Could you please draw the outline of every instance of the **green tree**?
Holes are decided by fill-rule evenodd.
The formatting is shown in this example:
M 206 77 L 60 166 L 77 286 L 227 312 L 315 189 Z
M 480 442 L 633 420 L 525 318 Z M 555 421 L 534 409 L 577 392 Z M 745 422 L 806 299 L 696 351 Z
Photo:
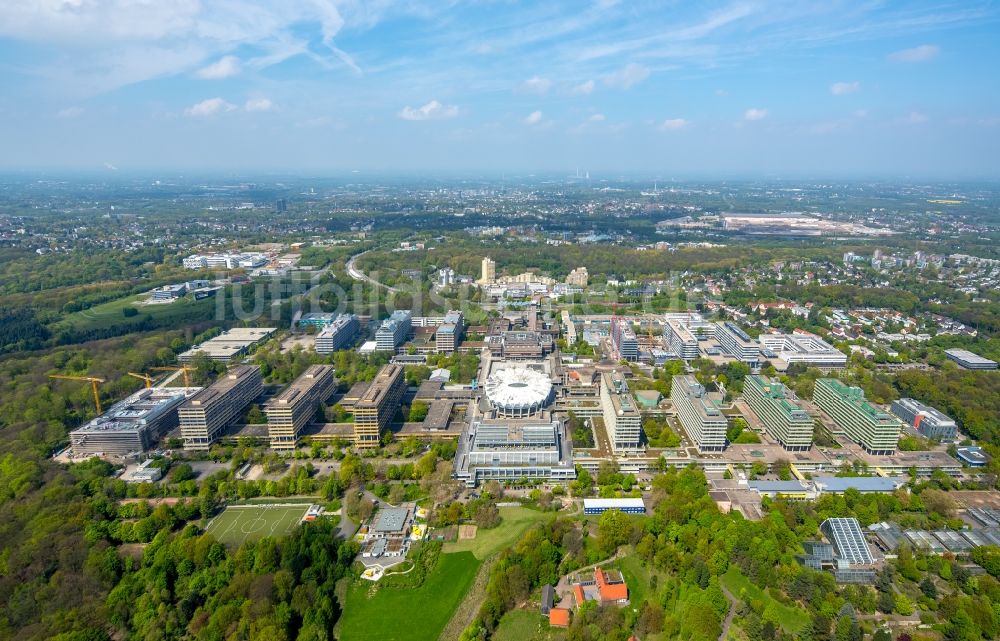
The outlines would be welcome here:
M 607 550 L 612 550 L 628 542 L 630 538 L 632 530 L 632 526 L 630 518 L 624 513 L 618 510 L 610 509 L 601 514 L 598 524 L 598 530 L 601 547 Z

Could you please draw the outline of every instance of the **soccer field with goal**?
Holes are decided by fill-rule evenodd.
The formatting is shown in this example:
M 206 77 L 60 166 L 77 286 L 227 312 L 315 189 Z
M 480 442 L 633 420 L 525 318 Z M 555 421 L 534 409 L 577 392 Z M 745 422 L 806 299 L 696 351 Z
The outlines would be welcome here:
M 209 523 L 207 532 L 226 545 L 237 547 L 245 541 L 258 539 L 268 536 L 281 536 L 289 534 L 302 520 L 310 505 L 286 505 L 259 505 L 229 506 Z

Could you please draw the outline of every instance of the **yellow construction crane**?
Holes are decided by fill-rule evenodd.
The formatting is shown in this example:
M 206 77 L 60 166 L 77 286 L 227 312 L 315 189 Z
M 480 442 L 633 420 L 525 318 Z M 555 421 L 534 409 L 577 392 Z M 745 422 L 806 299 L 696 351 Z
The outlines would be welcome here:
M 147 375 L 131 372 L 126 373 L 133 377 L 144 381 L 146 389 L 148 389 L 152 387 L 153 378 Z
M 184 382 L 185 387 L 190 387 L 189 371 L 190 373 L 194 369 L 186 366 L 180 366 L 176 367 L 153 367 L 149 369 L 156 371 L 170 371 L 174 372 L 179 371 L 183 372 L 183 376 Z
M 49 378 L 55 379 L 81 381 L 87 381 L 91 383 L 96 410 L 98 415 L 103 414 L 99 395 L 97 383 L 105 383 L 105 380 L 100 378 L 85 376 L 57 375 L 49 375 Z

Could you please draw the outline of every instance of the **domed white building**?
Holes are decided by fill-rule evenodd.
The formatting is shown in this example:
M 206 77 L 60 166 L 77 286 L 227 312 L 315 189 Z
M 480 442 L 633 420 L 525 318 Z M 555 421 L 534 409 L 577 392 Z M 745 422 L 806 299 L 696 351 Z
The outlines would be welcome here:
M 511 417 L 526 417 L 538 412 L 552 402 L 554 394 L 552 382 L 548 376 L 540 372 L 522 367 L 500 369 L 494 373 L 485 381 L 484 388 L 488 399 L 499 415 Z

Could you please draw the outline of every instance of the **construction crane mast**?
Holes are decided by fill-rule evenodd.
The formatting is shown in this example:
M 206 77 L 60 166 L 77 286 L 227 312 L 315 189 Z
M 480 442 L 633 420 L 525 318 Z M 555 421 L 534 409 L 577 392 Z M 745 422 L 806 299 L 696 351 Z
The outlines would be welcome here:
M 49 378 L 63 380 L 86 381 L 91 383 L 96 410 L 98 415 L 103 414 L 98 389 L 98 383 L 104 383 L 106 380 L 96 377 L 64 375 L 49 375 Z

